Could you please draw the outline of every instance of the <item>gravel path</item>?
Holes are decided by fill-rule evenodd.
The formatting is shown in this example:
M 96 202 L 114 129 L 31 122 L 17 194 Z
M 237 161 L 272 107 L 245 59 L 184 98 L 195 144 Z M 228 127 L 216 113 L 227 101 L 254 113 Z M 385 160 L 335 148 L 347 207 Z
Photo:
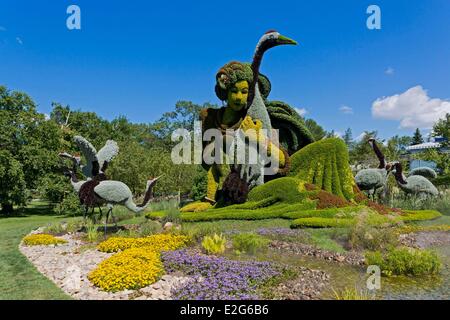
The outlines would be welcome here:
M 92 249 L 87 249 L 83 248 L 84 242 L 79 240 L 79 234 L 70 234 L 59 237 L 68 241 L 66 244 L 45 246 L 24 246 L 21 242 L 19 249 L 35 266 L 39 271 L 52 281 L 66 293 L 75 299 L 86 300 L 127 300 L 131 299 L 140 300 L 162 300 L 171 299 L 171 291 L 173 287 L 178 286 L 188 279 L 187 277 L 172 275 L 165 275 L 157 282 L 139 290 L 128 290 L 112 293 L 102 291 L 93 285 L 87 278 L 88 273 L 96 267 L 99 263 L 114 254 L 112 253 L 105 253 Z M 41 233 L 39 229 L 31 233 Z

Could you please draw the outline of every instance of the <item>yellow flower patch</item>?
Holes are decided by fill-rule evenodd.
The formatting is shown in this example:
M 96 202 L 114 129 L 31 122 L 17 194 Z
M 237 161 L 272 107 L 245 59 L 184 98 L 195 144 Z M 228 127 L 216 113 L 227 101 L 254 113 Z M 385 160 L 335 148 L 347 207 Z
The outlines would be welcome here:
M 131 248 L 116 254 L 100 263 L 97 268 L 88 274 L 88 279 L 96 286 L 106 291 L 114 292 L 129 289 L 138 289 L 149 285 L 155 282 L 161 277 L 164 272 L 163 265 L 160 259 L 159 253 L 149 249 L 147 246 L 143 248 Z
M 24 237 L 23 239 L 23 243 L 27 246 L 44 245 L 54 245 L 67 243 L 67 241 L 63 239 L 57 238 L 51 235 L 47 234 L 32 234 L 34 235 L 29 235 Z
M 163 234 L 157 234 L 146 237 L 138 238 L 112 237 L 98 245 L 97 249 L 102 252 L 116 252 L 131 248 L 137 248 L 146 247 L 146 250 L 150 250 L 158 252 L 163 251 L 171 250 L 175 250 L 186 245 L 189 241 L 189 237 L 181 235 Z

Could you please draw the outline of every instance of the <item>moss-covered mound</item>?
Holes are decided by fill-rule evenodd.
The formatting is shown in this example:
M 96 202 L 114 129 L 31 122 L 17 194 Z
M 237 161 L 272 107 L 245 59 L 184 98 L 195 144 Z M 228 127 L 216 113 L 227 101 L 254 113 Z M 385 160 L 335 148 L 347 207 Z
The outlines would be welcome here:
M 289 175 L 297 178 L 307 183 L 313 184 L 326 191 L 349 200 L 355 199 L 354 186 L 354 179 L 349 166 L 349 161 L 347 148 L 343 140 L 336 138 L 330 138 L 318 141 L 308 145 L 294 154 L 291 158 L 291 170 Z

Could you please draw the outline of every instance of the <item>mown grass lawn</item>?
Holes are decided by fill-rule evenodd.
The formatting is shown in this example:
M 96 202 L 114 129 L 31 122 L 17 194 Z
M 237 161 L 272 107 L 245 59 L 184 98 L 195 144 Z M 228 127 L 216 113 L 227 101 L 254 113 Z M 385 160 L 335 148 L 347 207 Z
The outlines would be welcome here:
M 14 217 L 0 217 L 0 299 L 4 300 L 7 299 L 15 300 L 22 299 L 30 300 L 41 299 L 71 299 L 51 281 L 41 274 L 19 251 L 18 246 L 22 238 L 33 229 L 64 218 L 53 215 L 51 209 L 46 205 L 41 203 L 34 204 L 22 210 L 20 216 Z

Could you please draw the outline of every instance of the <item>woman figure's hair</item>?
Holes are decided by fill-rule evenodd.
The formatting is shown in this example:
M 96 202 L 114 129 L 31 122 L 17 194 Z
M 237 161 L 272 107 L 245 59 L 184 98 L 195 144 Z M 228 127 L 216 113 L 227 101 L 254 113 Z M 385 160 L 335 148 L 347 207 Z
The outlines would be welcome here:
M 225 65 L 217 72 L 216 76 L 216 80 L 215 91 L 218 98 L 223 101 L 227 100 L 228 92 L 233 86 L 236 83 L 240 81 L 246 81 L 250 84 L 253 80 L 253 74 L 250 63 L 243 63 L 234 61 Z M 265 75 L 260 74 L 258 81 L 259 88 L 262 95 L 265 100 L 269 94 L 271 89 L 271 85 L 269 80 Z

